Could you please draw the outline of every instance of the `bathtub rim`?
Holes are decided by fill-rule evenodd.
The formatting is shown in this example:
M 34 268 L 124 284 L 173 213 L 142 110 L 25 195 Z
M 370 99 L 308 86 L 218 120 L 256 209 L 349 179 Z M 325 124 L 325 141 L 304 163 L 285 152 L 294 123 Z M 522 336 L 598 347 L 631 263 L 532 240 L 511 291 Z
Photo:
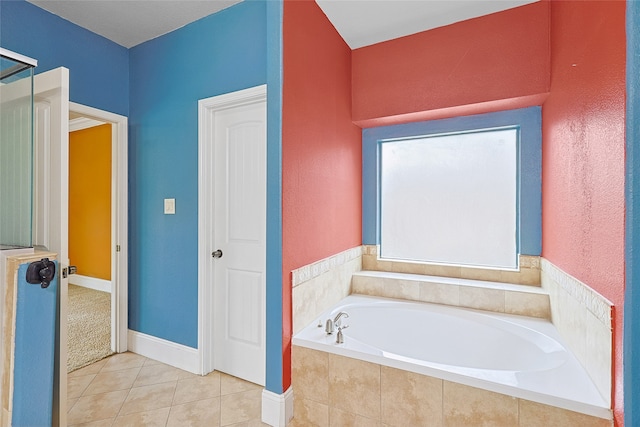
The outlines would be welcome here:
M 453 372 L 385 357 L 380 354 L 373 354 L 360 350 L 355 350 L 343 345 L 334 344 L 335 336 L 329 336 L 322 342 L 304 338 L 305 332 L 312 333 L 319 329 L 325 331 L 317 326 L 321 323 L 314 323 L 306 326 L 292 337 L 292 345 L 334 354 L 432 377 L 481 389 L 513 397 L 531 401 L 608 420 L 613 420 L 613 413 L 593 384 L 600 402 L 586 402 L 527 389 Z M 419 305 L 445 307 L 454 311 L 459 311 L 479 313 L 492 317 L 514 319 L 526 317 L 522 316 L 500 313 L 488 312 L 480 310 L 422 302 L 374 296 L 355 294 L 351 294 L 321 314 L 317 319 L 321 321 L 328 317 L 330 313 L 347 304 L 380 301 L 385 301 Z M 588 377 L 588 375 L 558 334 L 558 337 L 551 337 L 562 345 Z M 344 335 L 348 341 L 348 329 Z

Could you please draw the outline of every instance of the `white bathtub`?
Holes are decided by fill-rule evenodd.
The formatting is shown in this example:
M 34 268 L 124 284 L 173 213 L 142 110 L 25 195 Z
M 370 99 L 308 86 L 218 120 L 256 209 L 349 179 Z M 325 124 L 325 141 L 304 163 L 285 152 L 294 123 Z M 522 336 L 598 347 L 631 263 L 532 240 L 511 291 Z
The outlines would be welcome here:
M 316 324 L 309 325 L 293 337 L 294 345 L 337 354 L 467 385 L 607 419 L 611 419 L 611 411 L 578 361 L 564 345 L 554 326 L 546 320 L 431 304 L 357 295 L 351 295 L 321 316 Z M 336 334 L 326 335 L 324 327 L 326 319 L 335 317 L 339 311 L 346 311 L 350 316 L 342 322 L 349 327 L 343 331 L 345 343 L 336 345 Z

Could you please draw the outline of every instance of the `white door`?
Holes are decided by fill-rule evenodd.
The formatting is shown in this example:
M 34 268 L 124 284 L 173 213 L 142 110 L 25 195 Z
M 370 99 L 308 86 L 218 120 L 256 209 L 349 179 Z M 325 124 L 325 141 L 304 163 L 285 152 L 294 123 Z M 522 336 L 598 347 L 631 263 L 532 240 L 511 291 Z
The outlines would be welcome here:
M 46 243 L 48 249 L 58 254 L 59 268 L 61 272 L 69 266 L 68 247 L 68 144 L 69 100 L 69 73 L 67 68 L 59 68 L 34 76 L 34 103 L 38 106 L 35 110 L 36 147 L 45 140 L 49 147 L 46 157 L 34 156 L 34 170 L 38 171 L 34 183 L 34 215 L 36 222 L 34 229 L 34 244 Z M 59 274 L 59 292 L 58 321 L 56 327 L 59 339 L 57 343 L 55 366 L 53 418 L 55 426 L 66 426 L 67 368 L 67 332 L 66 328 L 68 279 L 65 274 Z M 38 174 L 43 171 L 48 174 L 41 180 Z
M 210 122 L 213 128 L 210 134 L 214 161 L 213 169 L 213 246 L 210 250 L 209 262 L 213 263 L 213 325 L 213 368 L 261 385 L 265 384 L 265 344 L 266 238 L 266 99 L 230 106 L 214 111 Z

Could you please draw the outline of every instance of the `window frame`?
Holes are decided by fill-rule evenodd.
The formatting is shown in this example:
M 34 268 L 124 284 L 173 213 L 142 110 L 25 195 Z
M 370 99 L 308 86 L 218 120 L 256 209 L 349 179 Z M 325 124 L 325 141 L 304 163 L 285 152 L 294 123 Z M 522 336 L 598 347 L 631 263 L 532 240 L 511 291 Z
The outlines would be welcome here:
M 524 108 L 460 117 L 362 129 L 363 178 L 362 213 L 362 233 L 364 245 L 380 245 L 380 156 L 379 145 L 381 141 L 396 139 L 404 139 L 452 133 L 459 133 L 492 128 L 519 127 L 518 160 L 516 246 L 518 255 L 540 256 L 542 247 L 542 141 L 541 106 Z

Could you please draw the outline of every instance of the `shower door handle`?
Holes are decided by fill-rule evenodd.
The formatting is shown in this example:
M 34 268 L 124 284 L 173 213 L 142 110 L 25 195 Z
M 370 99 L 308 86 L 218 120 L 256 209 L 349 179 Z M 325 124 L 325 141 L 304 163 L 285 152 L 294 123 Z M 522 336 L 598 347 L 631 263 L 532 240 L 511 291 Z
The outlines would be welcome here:
M 42 260 L 30 263 L 26 272 L 26 282 L 32 284 L 40 284 L 42 288 L 47 288 L 52 280 L 54 280 L 56 272 L 56 267 L 55 263 L 47 258 L 43 258 Z
M 219 249 L 213 252 L 212 253 L 212 257 L 215 258 L 220 258 L 224 255 L 223 254 L 222 250 Z

